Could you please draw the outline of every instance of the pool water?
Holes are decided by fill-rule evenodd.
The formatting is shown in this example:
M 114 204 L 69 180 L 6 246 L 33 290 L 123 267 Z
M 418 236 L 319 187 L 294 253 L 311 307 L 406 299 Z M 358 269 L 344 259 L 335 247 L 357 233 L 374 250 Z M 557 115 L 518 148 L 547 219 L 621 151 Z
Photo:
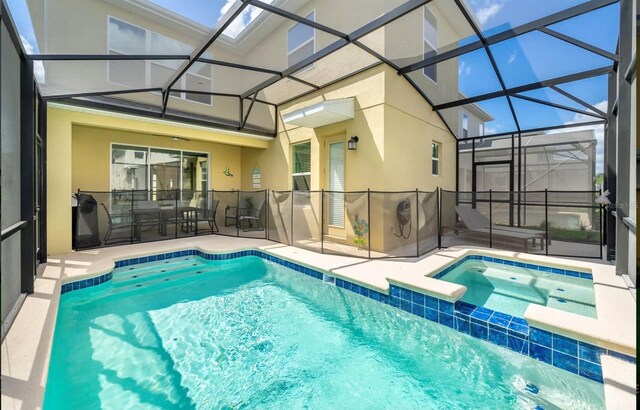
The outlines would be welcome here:
M 461 299 L 465 302 L 515 316 L 524 317 L 525 309 L 532 303 L 550 307 L 594 318 L 596 314 L 594 289 L 592 280 L 551 273 L 479 260 L 467 260 L 439 279 L 466 286 L 467 290 Z
M 382 408 L 416 409 L 517 408 L 604 408 L 603 385 L 461 333 L 254 256 L 222 261 L 209 261 L 191 256 L 114 270 L 112 282 L 68 293 L 61 297 L 45 397 L 44 409 L 151 408 L 180 409 L 258 408 L 262 409 L 329 408 L 367 409 Z

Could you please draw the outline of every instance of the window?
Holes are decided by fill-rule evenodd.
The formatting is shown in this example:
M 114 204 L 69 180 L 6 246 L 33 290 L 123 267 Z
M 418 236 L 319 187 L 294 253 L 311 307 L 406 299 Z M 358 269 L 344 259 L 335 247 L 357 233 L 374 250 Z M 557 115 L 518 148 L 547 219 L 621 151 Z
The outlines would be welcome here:
M 287 62 L 289 67 L 299 62 L 312 55 L 315 51 L 315 29 L 302 23 L 297 23 L 288 30 L 287 37 Z M 304 18 L 315 22 L 315 11 L 313 11 Z M 310 64 L 309 68 L 313 66 Z
M 423 28 L 423 51 L 425 55 L 432 52 L 437 52 L 437 21 L 435 17 L 425 5 L 424 9 Z M 437 63 L 423 68 L 423 74 L 435 82 L 437 82 Z
M 208 173 L 208 154 L 204 153 L 185 152 L 177 150 L 122 145 L 114 144 L 111 150 L 111 190 L 149 190 L 153 192 L 178 189 L 187 191 L 196 190 L 207 190 Z M 154 199 L 163 199 L 164 194 L 159 193 Z
M 436 142 L 432 143 L 432 175 L 437 176 L 439 175 L 439 170 L 440 148 L 441 143 L 434 143 Z
M 469 118 L 467 114 L 463 113 L 461 113 L 462 121 L 462 138 L 468 138 L 469 124 Z
M 484 123 L 480 122 L 482 123 L 479 123 L 479 134 L 477 135 L 482 136 L 483 136 L 485 131 L 484 128 Z
M 193 47 L 168 37 L 133 25 L 113 17 L 109 17 L 108 28 L 108 49 L 109 54 L 123 55 L 128 54 L 144 55 L 163 54 L 191 54 Z M 150 60 L 134 61 L 108 61 L 108 81 L 114 83 L 134 88 L 151 88 L 158 87 L 166 83 L 182 64 L 180 60 L 154 61 Z M 212 67 L 205 63 L 195 63 L 186 74 L 182 76 L 174 86 L 178 89 L 212 92 Z M 212 96 L 203 94 L 171 92 L 172 97 L 204 104 L 212 105 Z M 213 58 L 211 53 L 204 53 L 205 58 Z
M 310 142 L 297 144 L 292 146 L 292 189 L 297 190 L 306 191 L 310 190 L 310 180 L 311 174 L 310 159 L 311 155 L 310 150 L 311 146 Z

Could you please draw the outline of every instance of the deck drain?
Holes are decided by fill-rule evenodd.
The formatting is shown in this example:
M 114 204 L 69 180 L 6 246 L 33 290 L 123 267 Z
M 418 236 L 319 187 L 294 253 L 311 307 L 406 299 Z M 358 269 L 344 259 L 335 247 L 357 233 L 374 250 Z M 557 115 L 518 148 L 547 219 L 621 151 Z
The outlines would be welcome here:
M 539 390 L 539 389 L 536 385 L 532 384 L 527 384 L 524 389 L 534 394 L 538 394 Z

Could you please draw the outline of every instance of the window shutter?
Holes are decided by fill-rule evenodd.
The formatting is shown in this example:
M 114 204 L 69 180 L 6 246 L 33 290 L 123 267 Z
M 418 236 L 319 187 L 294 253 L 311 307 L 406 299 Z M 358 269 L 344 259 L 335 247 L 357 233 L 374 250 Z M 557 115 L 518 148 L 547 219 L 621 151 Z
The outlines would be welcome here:
M 344 190 L 344 175 L 345 163 L 344 142 L 337 142 L 329 145 L 329 151 L 330 155 L 329 164 L 329 187 L 330 191 L 339 191 L 340 193 L 332 193 L 330 196 L 330 208 L 329 223 L 334 226 L 343 227 L 344 225 L 344 194 L 341 194 Z

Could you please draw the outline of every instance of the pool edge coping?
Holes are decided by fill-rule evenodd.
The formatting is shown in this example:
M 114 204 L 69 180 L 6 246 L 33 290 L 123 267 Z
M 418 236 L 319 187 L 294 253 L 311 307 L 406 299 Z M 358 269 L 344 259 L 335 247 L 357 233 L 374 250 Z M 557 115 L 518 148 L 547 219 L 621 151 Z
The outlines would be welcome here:
M 41 408 L 48 374 L 48 370 L 62 281 L 90 276 L 113 269 L 113 267 L 98 267 L 97 260 L 106 258 L 102 255 L 73 253 L 65 255 L 52 255 L 47 264 L 43 264 L 36 278 L 36 295 L 28 295 L 25 303 L 3 343 L 3 358 L 2 375 L 20 380 L 19 384 L 5 384 L 2 393 L 3 408 Z M 316 253 L 266 241 L 257 244 L 253 238 L 251 248 L 272 252 L 281 258 L 290 259 L 299 264 L 298 256 L 284 256 L 279 253 L 308 253 L 306 256 L 315 255 L 317 259 L 323 259 L 322 263 L 329 266 L 338 263 L 337 269 L 341 269 L 354 261 L 360 264 L 367 261 L 358 258 L 346 256 L 335 258 L 335 255 L 320 255 Z M 233 249 L 244 249 L 242 238 L 225 238 L 234 244 L 230 249 L 229 244 L 221 243 L 217 237 L 209 252 L 229 252 Z M 186 237 L 162 246 L 163 250 L 154 250 L 154 253 L 176 249 L 192 248 L 193 244 L 188 242 Z M 440 251 L 459 255 L 471 251 L 478 251 L 501 254 L 501 252 L 475 247 L 462 249 L 451 248 Z M 125 251 L 124 247 L 110 248 L 112 252 L 122 252 L 132 256 L 150 253 L 127 247 Z M 412 265 L 418 267 L 419 263 L 436 255 L 432 253 L 425 257 L 417 259 L 412 259 L 408 269 L 401 266 L 397 269 L 412 271 Z M 69 265 L 64 264 L 69 260 L 84 260 L 82 268 L 68 269 Z M 334 267 L 317 269 L 330 272 L 334 276 L 344 276 L 333 271 Z M 395 266 L 403 265 L 402 259 L 390 262 Z M 43 298 L 51 301 L 44 307 L 40 304 Z M 22 340 L 34 341 L 30 345 L 20 344 Z M 587 264 L 586 262 L 569 260 L 579 265 Z M 12 342 L 11 351 L 5 345 Z M 13 363 L 10 369 L 6 367 L 9 361 Z M 512 254 L 504 250 L 505 256 Z M 358 280 L 348 276 L 352 282 Z M 329 258 L 326 264 L 323 258 Z M 560 259 L 566 263 L 568 259 Z M 34 328 L 34 318 L 37 322 Z M 221 246 L 226 249 L 217 249 Z M 417 272 L 406 272 L 413 274 Z

